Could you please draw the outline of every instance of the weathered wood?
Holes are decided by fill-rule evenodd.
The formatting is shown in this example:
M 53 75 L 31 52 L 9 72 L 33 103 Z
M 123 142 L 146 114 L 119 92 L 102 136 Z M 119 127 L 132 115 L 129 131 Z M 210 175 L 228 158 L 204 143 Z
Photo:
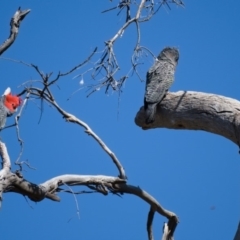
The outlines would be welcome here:
M 240 144 L 240 102 L 234 99 L 214 94 L 209 94 L 200 92 L 184 91 L 180 91 L 178 92 L 169 92 L 157 108 L 155 121 L 151 124 L 147 125 L 145 123 L 145 115 L 144 106 L 140 109 L 135 118 L 135 123 L 144 129 L 144 130 L 156 128 L 185 129 L 190 130 L 201 130 L 217 134 L 225 137 L 232 141 L 239 146 Z
M 1 45 L 0 46 L 0 55 L 5 51 L 12 45 L 16 38 L 17 37 L 21 21 L 25 18 L 25 17 L 31 10 L 29 9 L 25 10 L 21 10 L 20 7 L 15 13 L 11 20 L 10 25 L 11 26 L 9 38 Z

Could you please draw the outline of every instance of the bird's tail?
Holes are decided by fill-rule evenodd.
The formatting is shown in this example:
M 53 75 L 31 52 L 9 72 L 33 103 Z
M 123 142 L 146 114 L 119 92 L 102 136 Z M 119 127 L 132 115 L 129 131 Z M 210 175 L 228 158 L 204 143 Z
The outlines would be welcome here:
M 148 124 L 149 124 L 155 121 L 156 105 L 157 104 L 148 104 L 145 109 L 146 114 L 146 118 L 145 123 Z

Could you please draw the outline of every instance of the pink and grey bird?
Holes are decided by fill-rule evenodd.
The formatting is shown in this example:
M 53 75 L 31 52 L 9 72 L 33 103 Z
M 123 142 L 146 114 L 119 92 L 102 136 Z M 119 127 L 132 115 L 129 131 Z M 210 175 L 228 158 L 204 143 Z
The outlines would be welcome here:
M 146 80 L 146 85 L 144 101 L 144 105 L 146 116 L 146 124 L 149 124 L 155 121 L 155 114 L 157 106 L 163 99 L 174 80 L 174 75 L 176 67 L 178 62 L 179 56 L 179 52 L 176 48 L 166 47 L 161 51 L 154 64 L 147 73 Z
M 11 89 L 9 88 L 7 88 L 4 93 L 0 99 L 0 130 L 4 127 L 6 122 L 6 118 L 11 116 L 17 111 L 17 107 L 21 105 L 22 101 L 20 97 L 11 94 Z

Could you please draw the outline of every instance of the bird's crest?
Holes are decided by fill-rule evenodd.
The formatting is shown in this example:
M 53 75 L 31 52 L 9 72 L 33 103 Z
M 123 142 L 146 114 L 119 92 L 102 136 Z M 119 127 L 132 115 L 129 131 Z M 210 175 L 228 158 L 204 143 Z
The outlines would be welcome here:
M 9 86 L 4 92 L 2 96 L 5 96 L 11 93 L 11 88 Z

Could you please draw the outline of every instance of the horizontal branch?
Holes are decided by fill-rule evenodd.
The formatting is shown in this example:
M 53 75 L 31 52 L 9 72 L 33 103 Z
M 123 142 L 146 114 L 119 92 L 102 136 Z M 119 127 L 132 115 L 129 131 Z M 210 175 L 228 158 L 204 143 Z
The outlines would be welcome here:
M 67 174 L 58 176 L 51 179 L 43 183 L 38 185 L 30 182 L 18 175 L 19 174 L 9 173 L 6 177 L 9 187 L 6 188 L 4 192 L 15 192 L 29 197 L 32 201 L 38 202 L 44 200 L 44 198 L 48 198 L 54 201 L 60 201 L 60 198 L 56 194 L 61 191 L 60 187 L 65 185 L 70 186 L 79 186 L 83 185 L 87 186 L 96 185 L 104 186 L 111 192 L 116 194 L 118 193 L 123 194 L 123 193 L 136 195 L 142 199 L 150 205 L 152 210 L 157 212 L 162 215 L 170 219 L 173 217 L 177 218 L 176 214 L 163 208 L 158 201 L 154 198 L 148 193 L 142 189 L 138 187 L 126 184 L 126 181 L 117 177 L 108 176 L 100 175 L 81 175 Z
M 148 219 L 148 232 L 151 240 L 153 239 L 152 230 L 152 224 L 154 212 L 157 212 L 162 215 L 168 218 L 170 223 L 173 218 L 175 224 L 172 233 L 173 233 L 178 221 L 176 214 L 167 210 L 163 208 L 157 200 L 148 193 L 142 189 L 138 187 L 126 184 L 126 180 L 118 177 L 107 176 L 101 175 L 84 175 L 68 174 L 57 176 L 48 180 L 41 184 L 37 184 L 30 182 L 24 178 L 20 171 L 17 171 L 14 173 L 10 171 L 10 160 L 8 154 L 7 149 L 4 143 L 0 142 L 0 154 L 3 160 L 3 166 L 7 162 L 9 166 L 7 169 L 3 168 L 0 172 L 0 205 L 2 200 L 2 193 L 13 192 L 26 196 L 30 199 L 35 202 L 39 202 L 47 198 L 53 201 L 61 201 L 57 193 L 64 191 L 60 186 L 85 186 L 99 193 L 106 195 L 110 192 L 117 195 L 126 193 L 127 194 L 132 194 L 140 198 L 149 204 L 151 208 L 152 217 Z M 66 191 L 73 194 L 86 193 L 86 191 L 76 192 L 70 191 Z
M 66 184 L 67 185 L 72 186 L 92 184 L 110 184 L 121 183 L 125 183 L 125 180 L 121 179 L 117 177 L 106 176 L 102 175 L 80 175 L 68 174 L 64 174 L 66 175 L 61 175 L 53 178 L 41 184 L 40 185 L 44 187 L 47 191 L 51 191 L 54 189 L 52 188 L 57 189 L 58 187 Z
M 144 129 L 144 130 L 156 128 L 182 129 L 191 130 L 201 130 L 217 134 L 227 138 L 239 146 L 240 146 L 240 102 L 234 99 L 218 95 L 199 92 L 187 91 L 180 91 L 175 93 L 169 92 L 157 108 L 155 121 L 149 125 L 145 125 L 145 115 L 144 106 L 140 109 L 135 118 L 135 123 Z
M 123 193 L 136 195 L 142 199 L 150 205 L 153 212 L 157 212 L 163 216 L 167 217 L 168 219 L 177 218 L 176 214 L 163 208 L 158 201 L 154 198 L 148 193 L 142 189 L 138 187 L 126 184 L 126 181 L 120 178 L 116 177 L 100 175 L 79 175 L 67 174 L 65 175 L 57 176 L 39 185 L 43 190 L 44 188 L 46 192 L 54 194 L 59 191 L 59 187 L 65 185 L 71 186 L 75 186 L 86 185 L 84 186 L 93 185 L 100 185 L 104 186 L 112 192 L 115 193 Z
M 124 183 L 125 181 L 119 178 L 100 175 L 93 176 L 89 175 L 75 175 L 69 174 L 58 176 L 49 180 L 44 183 L 38 185 L 30 182 L 25 179 L 20 175 L 16 173 L 9 173 L 5 175 L 7 183 L 7 187 L 4 190 L 4 192 L 13 192 L 21 194 L 30 198 L 32 201 L 39 202 L 47 198 L 54 201 L 60 201 L 60 198 L 56 194 L 60 191 L 59 187 L 63 185 L 74 186 L 78 186 L 83 185 L 87 186 L 92 184 L 93 185 L 111 186 L 113 184 L 120 183 Z

